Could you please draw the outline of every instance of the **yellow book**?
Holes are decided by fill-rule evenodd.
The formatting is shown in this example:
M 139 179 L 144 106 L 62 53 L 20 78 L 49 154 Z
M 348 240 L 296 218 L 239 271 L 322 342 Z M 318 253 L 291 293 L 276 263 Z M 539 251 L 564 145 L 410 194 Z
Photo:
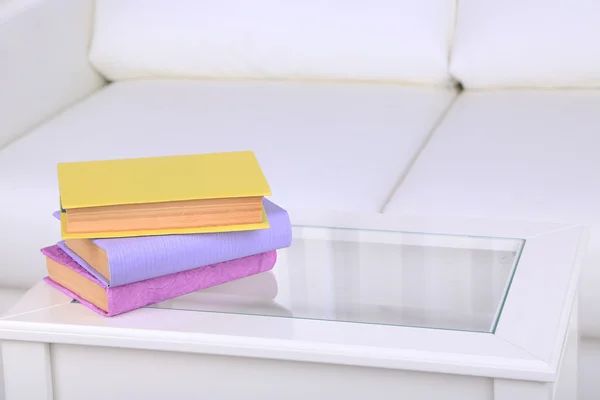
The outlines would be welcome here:
M 246 230 L 268 228 L 268 223 L 262 204 L 263 197 L 271 195 L 270 187 L 253 152 L 249 151 L 80 162 L 62 163 L 58 164 L 58 174 L 61 208 L 62 239 L 83 238 L 119 237 Z

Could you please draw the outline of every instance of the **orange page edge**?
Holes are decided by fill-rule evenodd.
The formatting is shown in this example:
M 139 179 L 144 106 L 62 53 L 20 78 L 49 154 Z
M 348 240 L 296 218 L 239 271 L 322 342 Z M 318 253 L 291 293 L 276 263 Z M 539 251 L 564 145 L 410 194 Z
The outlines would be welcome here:
M 62 240 L 71 239 L 93 239 L 116 238 L 146 236 L 175 235 L 184 234 L 207 233 L 227 232 L 246 231 L 251 230 L 268 229 L 270 226 L 266 212 L 263 205 L 262 214 L 262 222 L 258 223 L 221 226 L 217 226 L 193 228 L 170 229 L 166 230 L 151 230 L 129 231 L 124 231 L 81 233 L 70 233 L 66 232 L 66 213 L 61 211 L 60 215 L 61 229 L 61 234 Z

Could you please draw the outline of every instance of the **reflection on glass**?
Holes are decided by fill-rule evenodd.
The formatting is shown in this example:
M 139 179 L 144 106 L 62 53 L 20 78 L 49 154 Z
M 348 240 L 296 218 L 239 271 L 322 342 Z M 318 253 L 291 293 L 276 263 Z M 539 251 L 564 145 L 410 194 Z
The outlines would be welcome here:
M 229 313 L 250 314 L 282 316 L 293 316 L 289 310 L 274 301 L 278 292 L 278 286 L 276 278 L 272 271 L 268 271 L 207 289 L 169 300 L 149 307 L 154 308 L 166 308 L 183 310 L 206 311 Z
M 242 279 L 165 302 L 151 307 L 338 321 L 488 332 L 493 332 L 514 272 L 524 241 L 519 239 L 490 238 L 314 227 L 294 227 L 294 239 L 290 248 L 279 251 L 277 263 L 273 271 Z

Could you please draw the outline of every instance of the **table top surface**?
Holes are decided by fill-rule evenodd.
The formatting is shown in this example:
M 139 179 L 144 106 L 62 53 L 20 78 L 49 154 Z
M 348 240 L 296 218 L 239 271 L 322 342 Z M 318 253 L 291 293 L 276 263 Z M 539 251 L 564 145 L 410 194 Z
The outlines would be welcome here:
M 508 221 L 329 213 L 304 214 L 293 219 L 293 240 L 291 248 L 279 250 L 277 263 L 271 271 L 184 296 L 115 317 L 107 318 L 96 314 L 42 282 L 30 290 L 0 321 L 0 338 L 89 345 L 99 345 L 284 359 L 547 381 L 555 379 L 577 286 L 577 278 L 587 239 L 585 227 Z
M 206 312 L 221 312 L 303 319 L 485 332 L 494 332 L 525 241 L 520 239 L 480 237 L 392 231 L 345 229 L 326 227 L 293 226 L 292 247 L 278 251 L 278 262 L 272 271 L 167 301 L 150 307 L 154 308 Z

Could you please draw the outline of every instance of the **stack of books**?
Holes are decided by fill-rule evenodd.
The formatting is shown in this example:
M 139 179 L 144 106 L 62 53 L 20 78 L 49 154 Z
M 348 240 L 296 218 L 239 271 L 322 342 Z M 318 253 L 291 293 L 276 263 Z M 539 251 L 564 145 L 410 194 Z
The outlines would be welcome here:
M 291 225 L 287 211 L 266 199 L 272 193 L 253 151 L 236 152 L 68 163 L 58 164 L 60 208 L 54 215 L 61 230 L 62 241 L 41 250 L 46 259 L 48 275 L 45 279 L 47 283 L 102 315 L 113 316 L 214 286 L 271 270 L 276 263 L 277 250 L 291 246 Z

